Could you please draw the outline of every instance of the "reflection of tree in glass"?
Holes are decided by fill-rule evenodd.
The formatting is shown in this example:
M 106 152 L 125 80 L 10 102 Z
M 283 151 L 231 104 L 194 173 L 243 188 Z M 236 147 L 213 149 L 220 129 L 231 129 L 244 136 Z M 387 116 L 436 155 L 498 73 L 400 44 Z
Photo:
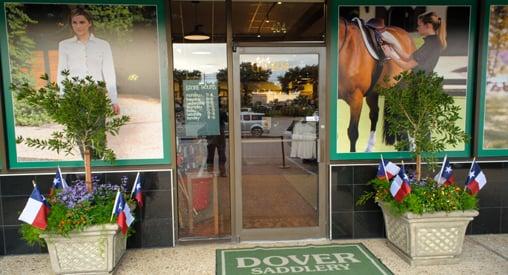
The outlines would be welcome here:
M 241 100 L 241 107 L 248 107 L 252 105 L 252 91 L 248 87 L 249 82 L 267 82 L 272 72 L 270 69 L 264 69 L 255 63 L 248 62 L 244 62 L 240 64 L 240 78 L 242 95 Z
M 308 84 L 313 84 L 313 96 L 314 100 L 318 95 L 317 91 L 318 85 L 318 65 L 309 65 L 302 68 L 298 67 L 290 68 L 283 76 L 279 76 L 278 80 L 281 85 L 282 91 L 287 93 L 291 92 L 295 92 L 303 90 L 303 85 Z
M 491 12 L 490 22 L 489 43 L 489 49 L 491 52 L 488 58 L 488 72 L 490 76 L 495 76 L 501 69 L 501 64 L 499 64 L 499 60 L 498 55 L 502 50 L 508 50 L 508 32 L 505 31 L 508 29 L 508 6 L 493 6 Z
M 223 97 L 227 102 L 228 91 L 227 80 L 227 69 L 225 68 L 221 69 L 220 69 L 217 71 L 216 78 L 218 82 L 219 92 L 219 97 Z
M 269 104 L 269 110 L 266 115 L 273 117 L 278 116 L 290 116 L 295 117 L 308 116 L 313 115 L 317 108 L 316 101 L 306 96 L 300 95 L 293 100 L 286 102 L 280 102 L 276 99 Z
M 24 11 L 22 4 L 6 4 L 6 10 L 8 37 L 11 80 L 12 84 L 18 85 L 22 83 L 28 83 L 34 86 L 35 82 L 31 72 L 32 58 L 32 52 L 35 48 L 35 43 L 33 39 L 28 36 L 27 31 L 28 26 L 37 22 L 29 17 Z M 20 126 L 36 126 L 50 122 L 47 114 L 37 107 L 29 107 L 25 102 L 21 102 L 16 99 L 16 92 L 13 92 L 13 103 L 15 118 L 15 125 Z
M 201 72 L 197 70 L 190 71 L 186 70 L 181 70 L 175 69 L 173 73 L 174 77 L 175 87 L 175 99 L 178 103 L 182 103 L 183 97 L 183 81 L 186 80 L 200 80 L 201 78 Z
M 219 69 L 216 75 L 216 77 L 219 82 L 226 81 L 227 81 L 227 69 L 225 68 L 221 69 Z
M 190 71 L 186 70 L 181 70 L 175 69 L 173 73 L 174 77 L 175 85 L 175 98 L 178 99 L 182 99 L 183 93 L 182 95 L 183 87 L 183 80 L 200 80 L 201 78 L 201 72 L 197 70 Z

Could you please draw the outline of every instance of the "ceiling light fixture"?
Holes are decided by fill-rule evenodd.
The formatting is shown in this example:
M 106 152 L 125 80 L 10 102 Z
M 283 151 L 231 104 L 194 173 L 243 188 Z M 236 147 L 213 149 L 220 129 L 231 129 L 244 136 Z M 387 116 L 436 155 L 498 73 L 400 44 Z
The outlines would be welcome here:
M 210 36 L 206 34 L 202 31 L 199 29 L 204 25 L 197 24 L 199 25 L 195 25 L 194 30 L 183 37 L 188 40 L 192 40 L 197 41 L 206 40 L 210 39 Z
M 192 2 L 194 6 L 194 30 L 184 36 L 185 39 L 190 40 L 197 41 L 201 41 L 210 39 L 210 36 L 205 33 L 199 29 L 204 26 L 200 24 L 196 24 L 197 12 L 197 5 L 200 1 L 192 1 Z

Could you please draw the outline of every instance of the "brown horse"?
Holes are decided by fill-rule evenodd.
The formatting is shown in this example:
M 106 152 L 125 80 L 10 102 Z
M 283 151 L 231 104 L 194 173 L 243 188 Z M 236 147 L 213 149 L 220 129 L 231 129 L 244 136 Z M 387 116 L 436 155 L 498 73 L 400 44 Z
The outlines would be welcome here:
M 395 62 L 389 60 L 385 62 L 379 77 L 374 85 L 371 85 L 373 80 L 373 73 L 376 67 L 377 62 L 369 53 L 362 39 L 362 35 L 359 27 L 355 24 L 348 22 L 341 18 L 339 22 L 339 65 L 338 96 L 348 104 L 350 108 L 350 120 L 348 130 L 348 137 L 350 141 L 350 152 L 356 152 L 356 143 L 359 135 L 358 128 L 364 97 L 370 110 L 369 115 L 371 123 L 369 140 L 365 151 L 369 152 L 373 149 L 375 142 L 375 132 L 378 119 L 379 111 L 378 101 L 379 95 L 375 89 L 371 88 L 378 84 L 382 86 L 395 84 L 393 77 L 399 74 L 403 71 Z M 408 53 L 415 52 L 415 46 L 411 38 L 407 32 L 400 28 L 391 26 L 386 28 L 399 42 L 402 49 Z M 383 79 L 390 79 L 390 82 L 385 83 Z

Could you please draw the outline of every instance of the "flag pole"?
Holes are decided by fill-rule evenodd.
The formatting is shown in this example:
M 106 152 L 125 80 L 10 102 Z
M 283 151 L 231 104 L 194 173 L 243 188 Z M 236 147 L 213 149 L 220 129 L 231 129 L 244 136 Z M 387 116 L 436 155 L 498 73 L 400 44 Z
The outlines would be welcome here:
M 138 172 L 135 179 L 131 192 L 130 196 L 131 198 L 135 190 L 139 176 L 140 176 L 140 172 Z
M 446 154 L 442 164 L 442 167 L 441 167 L 438 179 L 438 185 L 442 183 L 440 183 L 442 176 L 442 174 L 444 169 L 444 165 L 447 159 L 447 154 Z
M 381 153 L 381 157 L 383 168 L 383 172 L 384 170 L 386 180 L 389 182 L 389 179 L 387 174 L 385 165 L 384 160 L 382 155 Z
M 36 185 L 35 180 L 32 180 L 32 183 L 35 189 Z
M 474 157 L 470 168 L 469 171 L 467 178 L 468 180 L 469 178 L 469 174 L 470 174 L 472 169 L 475 162 L 476 157 Z M 467 183 L 464 187 L 464 190 L 468 189 L 467 188 Z
M 111 223 L 114 215 L 115 209 L 115 208 L 117 204 L 118 198 L 119 200 L 120 190 L 118 190 L 116 195 L 114 204 L 110 220 Z
M 66 181 L 63 176 L 63 174 L 59 165 L 58 166 L 58 174 L 59 174 L 62 187 L 63 190 L 64 188 L 64 190 L 68 188 L 69 187 Z

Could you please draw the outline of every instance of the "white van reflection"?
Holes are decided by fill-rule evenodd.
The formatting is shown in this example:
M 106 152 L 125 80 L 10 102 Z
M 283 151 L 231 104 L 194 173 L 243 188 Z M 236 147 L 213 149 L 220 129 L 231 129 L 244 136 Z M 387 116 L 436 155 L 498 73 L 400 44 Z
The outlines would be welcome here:
M 271 125 L 270 117 L 264 117 L 265 113 L 258 113 L 252 112 L 246 111 L 248 112 L 241 112 L 241 126 L 242 134 L 251 134 L 252 136 L 259 137 L 270 132 Z

